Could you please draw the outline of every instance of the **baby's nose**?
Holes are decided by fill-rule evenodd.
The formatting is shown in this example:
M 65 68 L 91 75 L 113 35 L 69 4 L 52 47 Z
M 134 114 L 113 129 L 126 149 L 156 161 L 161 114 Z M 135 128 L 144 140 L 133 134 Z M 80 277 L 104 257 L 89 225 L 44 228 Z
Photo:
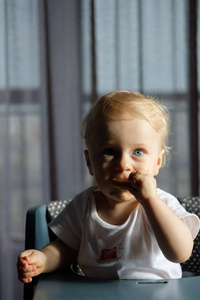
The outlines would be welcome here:
M 116 169 L 116 172 L 130 171 L 128 172 L 132 171 L 132 164 L 129 158 L 127 157 L 125 156 L 127 155 L 123 155 L 118 159 L 115 169 Z

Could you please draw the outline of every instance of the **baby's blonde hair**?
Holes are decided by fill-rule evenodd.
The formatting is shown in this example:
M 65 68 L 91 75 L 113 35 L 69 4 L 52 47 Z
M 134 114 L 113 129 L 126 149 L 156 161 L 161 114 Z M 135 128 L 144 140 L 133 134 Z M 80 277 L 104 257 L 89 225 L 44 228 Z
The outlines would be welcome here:
M 87 146 L 89 145 L 92 134 L 95 130 L 100 128 L 104 124 L 109 121 L 113 121 L 128 120 L 134 118 L 134 117 L 146 120 L 157 132 L 161 134 L 162 138 L 162 143 L 161 147 L 166 151 L 163 157 L 163 166 L 166 161 L 166 157 L 169 156 L 169 151 L 170 149 L 167 145 L 168 136 L 170 131 L 170 115 L 168 109 L 162 104 L 154 98 L 149 96 L 142 95 L 141 93 L 136 92 L 120 91 L 116 91 L 103 96 L 97 101 L 93 104 L 90 110 L 84 118 L 82 122 L 81 129 L 81 134 L 85 141 Z

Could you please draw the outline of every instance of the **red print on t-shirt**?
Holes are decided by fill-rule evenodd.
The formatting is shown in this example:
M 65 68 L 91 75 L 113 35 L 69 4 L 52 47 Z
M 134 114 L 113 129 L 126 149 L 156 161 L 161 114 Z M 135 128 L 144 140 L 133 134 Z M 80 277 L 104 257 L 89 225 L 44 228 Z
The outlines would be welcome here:
M 116 248 L 115 246 L 114 248 L 110 249 L 105 249 L 101 251 L 101 255 L 99 259 L 100 260 L 104 260 L 108 259 L 115 258 L 117 257 Z

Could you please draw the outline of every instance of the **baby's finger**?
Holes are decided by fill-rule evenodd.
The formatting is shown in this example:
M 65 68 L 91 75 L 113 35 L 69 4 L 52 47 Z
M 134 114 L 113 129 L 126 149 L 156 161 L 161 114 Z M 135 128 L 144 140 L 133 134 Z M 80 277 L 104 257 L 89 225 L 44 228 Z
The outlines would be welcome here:
M 27 271 L 23 272 L 23 270 L 20 270 L 18 273 L 18 278 L 21 280 L 19 281 L 23 281 L 25 280 L 26 282 L 30 282 L 29 279 L 30 278 L 31 278 L 38 275 L 38 273 L 37 269 L 35 269 L 31 271 Z
M 17 264 L 16 263 L 17 267 L 18 270 L 22 269 L 26 269 L 28 266 L 27 262 L 26 261 L 22 259 L 23 260 L 19 259 L 18 259 Z
M 38 261 L 38 252 L 40 256 L 41 255 L 39 251 L 33 250 L 29 253 L 30 254 L 23 257 L 23 258 L 26 262 L 28 265 L 37 265 Z
M 18 276 L 18 279 L 23 283 L 28 283 L 32 282 L 32 278 L 30 277 L 26 277 L 28 278 L 24 277 Z
M 35 265 L 29 265 L 25 268 L 22 267 L 18 267 L 18 274 L 23 274 L 36 271 L 37 269 Z
M 24 259 L 26 257 L 31 256 L 34 250 L 32 249 L 28 250 L 26 250 L 21 253 L 20 254 L 18 257 L 19 260 Z
M 138 188 L 141 182 L 142 178 L 144 174 L 140 171 L 136 171 L 136 172 L 130 174 L 129 179 L 130 181 L 131 179 L 131 183 L 134 188 Z

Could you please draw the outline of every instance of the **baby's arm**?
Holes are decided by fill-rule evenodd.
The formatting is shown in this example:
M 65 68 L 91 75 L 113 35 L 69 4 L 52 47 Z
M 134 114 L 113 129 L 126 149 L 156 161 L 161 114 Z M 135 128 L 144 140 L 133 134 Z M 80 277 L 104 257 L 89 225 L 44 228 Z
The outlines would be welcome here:
M 188 226 L 179 217 L 175 215 L 173 211 L 157 196 L 157 198 L 150 199 L 143 204 L 144 208 L 153 230 L 158 243 L 163 253 L 167 259 L 171 261 L 176 263 L 180 263 L 184 262 L 189 259 L 191 255 L 193 247 L 193 241 L 191 232 Z
M 180 263 L 186 261 L 190 256 L 192 252 L 193 246 L 193 241 L 190 229 L 157 195 L 157 184 L 155 178 L 149 174 L 142 171 L 138 171 L 131 174 L 129 184 L 128 181 L 118 184 L 122 186 L 124 183 L 124 188 L 128 189 L 136 198 L 138 202 L 140 202 L 143 207 L 150 222 L 151 226 L 153 230 L 158 243 L 163 253 L 167 259 L 173 262 Z
M 40 251 L 32 249 L 23 252 L 19 255 L 17 265 L 18 273 L 18 277 L 21 282 L 26 283 L 31 282 L 33 277 L 38 275 L 42 273 L 46 273 L 54 271 L 61 268 L 74 262 L 78 254 L 78 251 L 70 247 L 61 241 L 62 240 L 57 239 L 57 240 L 49 244 Z

